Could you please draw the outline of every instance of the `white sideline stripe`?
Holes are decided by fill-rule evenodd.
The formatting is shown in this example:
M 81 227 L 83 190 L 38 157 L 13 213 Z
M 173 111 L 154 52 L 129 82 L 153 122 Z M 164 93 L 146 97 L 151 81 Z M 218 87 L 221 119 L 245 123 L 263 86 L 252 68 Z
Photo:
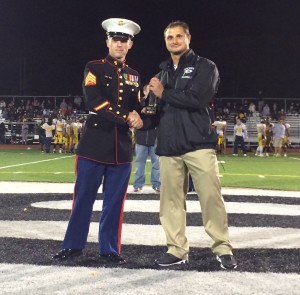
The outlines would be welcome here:
M 299 285 L 300 275 L 292 273 L 253 273 L 247 272 L 229 271 L 206 272 L 190 271 L 142 269 L 104 268 L 99 264 L 99 268 L 91 267 L 42 266 L 18 264 L 0 264 L 0 271 L 2 280 L 1 287 L 3 294 L 36 294 L 51 295 L 55 294 L 59 295 L 74 294 L 125 294 L 136 295 L 147 294 L 151 295 L 180 294 L 205 294 L 207 295 L 218 294 L 226 295 L 271 294 L 275 295 L 284 294 L 294 295 L 299 294 Z
M 230 238 L 234 248 L 254 248 L 277 249 L 300 249 L 299 239 L 300 235 L 300 229 L 289 228 L 253 227 L 255 228 L 245 227 L 230 227 Z M 67 225 L 67 221 L 0 221 L 0 237 L 22 238 L 48 240 L 63 240 Z M 122 244 L 133 245 L 166 245 L 165 235 L 161 225 L 149 225 L 123 224 L 122 240 Z M 187 226 L 187 236 L 192 247 L 211 247 L 212 241 L 205 232 L 203 227 L 197 226 Z M 93 221 L 90 226 L 90 230 L 88 238 L 88 242 L 98 242 L 98 230 L 99 224 Z
M 275 177 L 286 178 L 300 178 L 300 176 L 298 175 L 290 175 L 284 174 L 286 175 L 280 174 L 266 174 L 263 176 L 268 177 L 272 178 L 271 177 L 277 178 Z M 246 176 L 252 177 L 256 177 L 260 175 L 256 174 L 252 174 L 248 173 L 250 174 L 244 173 L 229 173 L 225 172 L 224 175 L 227 176 L 243 176 L 248 177 Z
M 0 171 L 1 169 L 5 169 L 9 168 L 22 166 L 34 164 L 45 162 L 51 161 L 60 160 L 65 158 L 74 157 L 74 155 L 70 156 L 67 156 L 55 158 L 42 160 L 38 161 L 23 163 L 7 166 L 0 167 Z
M 257 203 L 225 202 L 227 213 L 252 214 L 275 215 L 296 216 L 300 216 L 300 205 L 272 204 L 274 203 Z M 124 212 L 144 212 L 159 213 L 159 200 L 125 200 Z M 42 208 L 64 210 L 70 210 L 72 207 L 72 201 L 62 200 L 64 201 L 47 201 L 32 203 L 31 207 Z M 187 201 L 187 213 L 197 213 L 201 212 L 200 204 L 199 201 Z M 103 200 L 97 200 L 94 205 L 94 211 L 101 211 Z
M 74 183 L 56 183 L 34 182 L 18 182 L 0 181 L 0 193 L 15 194 L 34 193 L 32 194 L 51 193 L 73 193 L 74 187 Z M 239 195 L 260 196 L 285 197 L 300 198 L 300 191 L 288 191 L 274 190 L 256 189 L 240 188 L 236 188 L 222 187 L 222 195 Z M 153 189 L 149 186 L 145 186 L 142 191 L 135 194 L 143 194 L 154 193 Z M 128 188 L 128 193 L 133 193 L 133 187 L 131 184 Z M 97 192 L 102 193 L 102 185 Z

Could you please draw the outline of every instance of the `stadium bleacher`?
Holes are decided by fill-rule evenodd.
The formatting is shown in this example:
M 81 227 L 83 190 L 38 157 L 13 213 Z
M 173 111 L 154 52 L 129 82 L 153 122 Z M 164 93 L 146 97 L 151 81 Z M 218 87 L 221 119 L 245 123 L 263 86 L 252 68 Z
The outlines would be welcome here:
M 61 101 L 64 100 L 76 107 L 74 103 L 76 96 L 59 96 L 55 97 L 43 96 L 37 96 L 33 97 L 27 96 L 4 96 L 0 95 L 0 122 L 4 121 L 7 130 L 5 135 L 6 143 L 20 143 L 21 139 L 21 120 L 7 120 L 3 115 L 3 108 L 2 104 L 5 100 L 7 108 L 10 102 L 14 102 L 17 106 L 21 100 L 28 100 L 32 102 L 37 101 L 41 103 L 39 115 L 45 116 L 43 110 L 43 101 L 51 101 L 50 105 L 53 105 L 54 110 L 49 110 L 51 114 L 55 109 L 58 113 Z M 300 99 L 283 98 L 281 99 L 265 99 L 265 103 L 267 103 L 271 106 L 275 102 L 284 107 L 285 110 L 292 105 L 294 106 L 293 115 L 288 114 L 286 117 L 286 121 L 291 125 L 290 130 L 290 140 L 292 147 L 299 148 L 300 146 L 300 118 L 299 103 Z M 246 124 L 248 132 L 248 139 L 246 139 L 246 145 L 249 150 L 257 146 L 257 136 L 256 125 L 261 119 L 261 113 L 256 112 L 251 116 L 247 116 L 247 120 Z M 30 129 L 28 137 L 29 141 L 28 144 L 38 144 L 38 127 L 41 122 L 42 118 L 37 118 L 31 115 L 32 121 L 27 123 L 30 125 Z M 231 111 L 227 119 L 226 136 L 227 147 L 232 147 L 234 139 L 233 135 L 234 119 L 236 112 Z M 242 106 L 246 100 L 241 98 L 219 98 L 219 102 L 223 100 L 222 105 L 227 105 L 227 102 L 231 102 L 231 105 Z M 77 109 L 77 115 L 81 115 L 85 113 L 84 108 L 81 111 Z M 249 102 L 254 100 L 249 99 Z
M 256 124 L 260 122 L 261 118 L 260 116 L 252 116 L 254 117 L 249 117 L 247 118 L 247 122 L 245 124 L 247 128 L 247 133 L 248 137 L 245 141 L 248 150 L 250 150 L 257 147 L 257 135 Z M 300 146 L 300 116 L 287 116 L 285 121 L 291 125 L 290 130 L 290 137 L 289 137 L 291 144 L 291 146 L 295 148 L 299 148 Z M 227 123 L 225 136 L 227 140 L 227 147 L 233 147 L 234 138 L 233 135 L 234 124 L 232 120 L 229 120 Z M 273 124 L 276 121 L 272 121 Z

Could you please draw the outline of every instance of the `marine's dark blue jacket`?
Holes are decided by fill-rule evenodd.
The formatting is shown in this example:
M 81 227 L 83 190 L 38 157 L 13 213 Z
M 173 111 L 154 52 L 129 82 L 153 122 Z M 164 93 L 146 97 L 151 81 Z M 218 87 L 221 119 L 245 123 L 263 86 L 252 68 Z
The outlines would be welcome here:
M 132 161 L 132 140 L 128 125 L 126 122 L 129 112 L 135 110 L 139 112 L 141 108 L 139 100 L 140 78 L 138 72 L 132 69 L 125 64 L 114 59 L 110 55 L 103 59 L 89 62 L 85 68 L 83 86 L 85 105 L 92 114 L 88 116 L 86 124 L 86 129 L 83 136 L 80 140 L 77 151 L 77 155 L 99 162 L 106 164 L 117 164 L 128 163 Z

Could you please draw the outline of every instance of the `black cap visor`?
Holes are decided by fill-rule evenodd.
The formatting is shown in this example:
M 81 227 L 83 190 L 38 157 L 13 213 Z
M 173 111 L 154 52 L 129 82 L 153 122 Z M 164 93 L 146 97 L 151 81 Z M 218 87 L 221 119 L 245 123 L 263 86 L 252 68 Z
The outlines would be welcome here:
M 133 38 L 134 37 L 130 35 L 125 33 L 119 32 L 107 32 L 107 35 L 115 40 L 121 40 L 126 41 Z

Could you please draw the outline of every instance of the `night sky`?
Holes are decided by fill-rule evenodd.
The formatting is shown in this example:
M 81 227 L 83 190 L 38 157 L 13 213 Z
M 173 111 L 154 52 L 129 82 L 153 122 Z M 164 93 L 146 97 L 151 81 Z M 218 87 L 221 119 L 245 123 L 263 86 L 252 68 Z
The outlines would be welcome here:
M 81 85 L 85 63 L 91 60 L 103 58 L 107 55 L 106 35 L 100 24 L 103 20 L 112 17 L 121 17 L 130 19 L 138 23 L 142 30 L 134 39 L 134 45 L 127 57 L 127 63 L 140 72 L 143 85 L 158 72 L 158 64 L 169 56 L 164 44 L 163 31 L 169 22 L 176 20 L 183 20 L 189 24 L 192 38 L 190 47 L 198 54 L 212 60 L 217 64 L 221 78 L 218 97 L 256 97 L 259 90 L 262 90 L 265 97 L 300 97 L 300 1 L 294 0 L 239 0 L 234 1 L 218 0 L 185 0 L 181 1 L 145 0 L 97 0 L 68 1 L 62 0 L 0 0 L 0 95 L 82 95 Z

